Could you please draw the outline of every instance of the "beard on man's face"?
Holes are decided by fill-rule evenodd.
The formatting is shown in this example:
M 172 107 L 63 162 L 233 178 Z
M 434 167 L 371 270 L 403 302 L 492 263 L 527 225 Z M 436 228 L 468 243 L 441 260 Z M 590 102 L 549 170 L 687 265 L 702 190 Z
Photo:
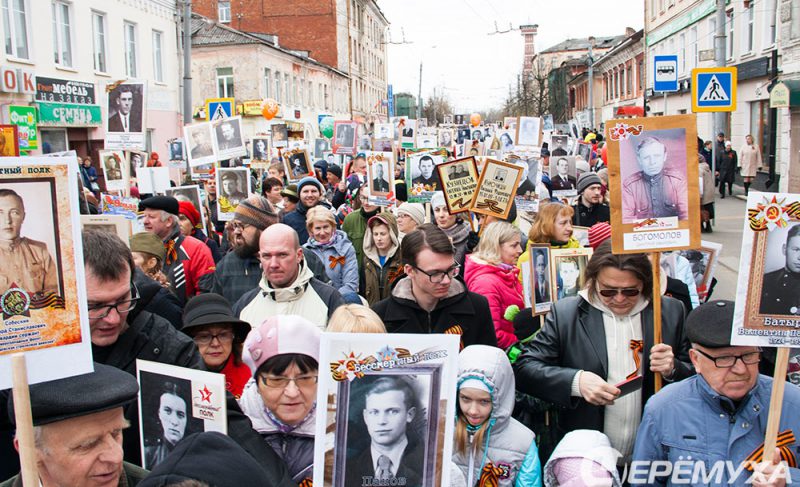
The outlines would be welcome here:
M 252 241 L 248 241 L 243 238 L 239 240 L 238 244 L 233 249 L 237 256 L 241 258 L 247 258 L 255 256 L 259 251 L 259 244 L 260 232 Z

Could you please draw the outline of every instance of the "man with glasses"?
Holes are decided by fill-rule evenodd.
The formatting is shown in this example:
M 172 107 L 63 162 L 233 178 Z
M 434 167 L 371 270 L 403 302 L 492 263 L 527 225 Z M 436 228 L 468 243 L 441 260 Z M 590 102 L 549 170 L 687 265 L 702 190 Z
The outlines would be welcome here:
M 460 269 L 454 258 L 455 250 L 449 237 L 440 229 L 432 224 L 422 224 L 414 231 L 405 236 L 401 243 L 401 252 L 406 276 L 398 281 L 390 297 L 375 304 L 372 308 L 383 320 L 389 333 L 444 333 L 461 335 L 461 347 L 477 344 L 498 346 L 487 298 L 468 291 L 462 281 L 457 279 Z
M 785 470 L 793 480 L 800 478 L 796 460 L 800 450 L 794 437 L 800 430 L 800 389 L 789 386 L 784 389 L 782 412 L 778 429 L 778 447 L 775 451 L 763 452 L 773 379 L 759 373 L 760 349 L 755 346 L 733 346 L 731 342 L 735 304 L 731 301 L 713 301 L 697 307 L 687 318 L 687 334 L 691 343 L 690 358 L 698 374 L 657 393 L 647 403 L 637 437 L 633 460 L 646 462 L 682 460 L 685 466 L 680 472 L 673 470 L 671 478 L 655 472 L 658 467 L 648 463 L 650 469 L 640 468 L 640 475 L 655 475 L 656 483 L 689 483 L 693 471 L 700 466 L 708 472 L 721 460 L 729 461 L 708 484 L 719 485 L 725 484 L 744 485 L 753 475 L 754 485 L 782 486 L 786 484 Z

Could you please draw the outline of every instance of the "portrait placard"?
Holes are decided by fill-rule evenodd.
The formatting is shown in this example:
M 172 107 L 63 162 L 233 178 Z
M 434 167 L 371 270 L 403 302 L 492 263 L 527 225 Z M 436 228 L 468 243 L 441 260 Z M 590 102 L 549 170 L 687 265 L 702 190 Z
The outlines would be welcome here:
M 516 139 L 516 145 L 527 146 L 540 146 L 541 142 L 541 119 L 538 117 L 519 117 L 519 121 L 517 126 Z
M 216 163 L 211 163 L 194 166 L 190 165 L 189 170 L 191 179 L 195 181 L 206 180 L 210 179 L 214 177 L 213 173 Z
M 126 169 L 127 163 L 127 159 L 122 151 L 99 151 L 100 164 L 103 171 L 105 182 L 106 191 L 123 191 L 127 187 L 128 177 L 128 172 Z
M 249 176 L 249 170 L 246 168 L 225 168 L 219 167 L 216 171 L 218 199 L 216 200 L 218 219 L 221 221 L 228 221 L 232 220 L 237 206 L 243 201 L 248 198 L 250 193 Z
M 141 194 L 163 194 L 170 186 L 170 177 L 169 179 L 170 169 L 167 167 L 145 167 L 136 169 L 136 175 L 138 188 Z
M 586 142 L 578 141 L 576 147 L 576 156 L 587 162 L 591 163 L 592 145 Z
M 287 179 L 291 182 L 297 182 L 307 176 L 314 176 L 314 170 L 309 156 L 307 151 L 300 149 L 284 152 L 283 157 Z
M 227 416 L 225 376 L 222 374 L 136 359 L 137 378 L 140 388 L 138 400 L 138 412 L 140 419 L 140 444 L 142 455 L 142 465 L 149 470 L 159 464 L 180 441 L 194 433 L 205 432 L 218 432 L 227 435 Z
M 551 285 L 552 274 L 550 266 L 550 244 L 529 244 L 528 248 L 529 256 L 528 264 L 524 270 L 526 270 L 524 284 L 527 301 L 526 306 L 533 308 L 534 315 L 545 314 L 550 310 L 553 300 L 552 298 Z
M 383 139 L 373 139 L 372 144 L 373 151 L 378 152 L 393 152 L 394 144 L 394 139 L 387 138 Z
M 404 119 L 399 122 L 398 127 L 400 135 L 401 147 L 404 148 L 414 148 L 417 128 L 417 120 L 413 119 Z
M 800 347 L 800 337 L 796 334 L 800 324 L 800 291 L 796 284 L 800 275 L 800 194 L 749 192 L 743 228 L 738 280 L 731 345 L 743 346 Z
M 514 199 L 518 211 L 538 212 L 539 203 L 538 187 L 542 179 L 542 168 L 541 159 L 530 152 L 524 152 L 519 155 L 513 154 L 507 154 L 507 161 L 521 166 L 525 169 Z
M 11 353 L 25 352 L 29 384 L 92 372 L 91 338 L 88 317 L 78 193 L 78 163 L 76 157 L 32 157 L 0 159 L 0 207 L 3 217 L 2 239 L 10 243 L 3 251 L 3 262 L 0 273 L 0 390 L 12 387 Z
M 393 152 L 377 152 L 367 151 L 365 154 L 367 173 L 367 178 L 370 183 L 368 195 L 369 204 L 377 206 L 392 206 L 395 202 L 394 165 Z
M 135 178 L 137 169 L 147 167 L 148 157 L 148 153 L 141 151 L 127 151 L 127 158 L 130 177 Z
M 551 274 L 551 295 L 553 302 L 568 297 L 577 296 L 579 291 L 585 286 L 585 270 L 589 260 L 593 252 L 592 248 L 571 248 L 569 249 L 551 249 L 550 254 L 551 258 L 550 262 Z
M 517 117 L 504 117 L 503 122 L 503 127 L 516 133 L 517 127 L 517 121 L 518 121 Z
M 717 264 L 722 248 L 722 244 L 703 240 L 699 249 L 683 250 L 678 253 L 688 260 L 691 265 L 692 271 L 700 301 L 703 302 L 707 300 L 708 295 L 714 276 Z
M 498 130 L 499 150 L 503 153 L 507 153 L 513 151 L 515 145 L 515 141 L 516 133 L 510 130 Z
M 408 150 L 406 153 L 406 168 L 405 172 L 406 186 L 408 188 L 408 201 L 422 203 L 429 202 L 434 192 L 441 190 L 441 184 L 435 167 L 444 162 L 446 155 L 446 150 L 441 149 L 439 150 L 430 150 L 416 151 Z
M 579 242 L 582 247 L 589 247 L 589 234 L 588 236 L 589 227 L 582 226 L 578 226 L 574 225 L 573 228 L 573 237 Z
M 169 141 L 169 161 L 185 161 L 184 144 L 183 139 L 177 138 Z
M 324 138 L 317 138 L 314 142 L 314 157 L 317 159 L 322 159 L 325 152 L 329 150 L 330 146 L 328 140 Z
M 281 123 L 279 124 L 271 124 L 271 131 L 272 147 L 279 148 L 283 148 L 287 147 L 288 143 L 288 128 L 286 124 Z
M 454 134 L 452 129 L 446 128 L 440 128 L 437 133 L 438 143 L 438 147 L 441 147 L 451 151 L 454 144 Z
M 216 160 L 222 160 L 229 159 L 240 156 L 247 156 L 247 151 L 242 134 L 241 121 L 241 116 L 234 116 L 236 117 L 225 118 L 217 120 L 211 122 L 214 128 L 215 140 L 215 145 L 217 153 Z
M 262 135 L 251 138 L 251 163 L 269 163 L 271 157 L 270 138 Z
M 337 154 L 345 154 L 354 155 L 356 154 L 356 150 L 358 130 L 358 124 L 353 121 L 334 121 L 334 136 L 333 140 L 332 151 Z
M 496 217 L 500 219 L 505 219 L 510 211 L 512 201 L 519 183 L 522 177 L 524 169 L 517 165 L 492 159 L 487 159 L 480 173 L 480 177 L 477 188 L 469 209 L 474 212 Z
M 164 191 L 165 195 L 174 197 L 179 201 L 188 201 L 197 209 L 201 216 L 201 225 L 203 225 L 205 221 L 205 208 L 203 204 L 201 204 L 201 197 L 199 185 L 187 185 L 185 186 L 180 186 L 172 188 L 168 188 Z
M 551 156 L 551 160 L 553 157 L 564 156 L 568 156 L 568 147 L 569 139 L 567 135 L 558 135 L 554 134 L 550 138 L 550 142 L 549 149 Z
M 14 157 L 19 156 L 19 126 L 11 124 L 0 124 L 0 157 Z
M 454 214 L 468 211 L 478 185 L 479 174 L 477 167 L 477 163 L 474 157 L 469 157 L 447 162 L 438 165 L 437 170 L 444 194 L 447 207 L 450 214 Z
M 378 139 L 394 139 L 394 123 L 377 123 L 374 125 L 373 138 Z
M 107 94 L 106 101 L 105 148 L 113 150 L 146 149 L 146 93 L 147 83 L 139 81 L 125 81 L 123 82 L 109 82 L 105 90 Z
M 436 134 L 427 134 L 419 133 L 417 137 L 416 147 L 422 149 L 430 149 L 438 147 L 438 142 Z
M 546 114 L 542 117 L 543 121 L 543 131 L 547 131 L 552 132 L 554 129 L 554 119 L 552 114 Z
M 700 244 L 699 178 L 698 174 L 696 116 L 691 114 L 670 116 L 612 120 L 606 123 L 610 187 L 621 189 L 611 192 L 611 210 L 612 242 L 614 253 L 631 253 L 699 248 Z
M 457 362 L 459 347 L 459 335 L 441 334 L 357 334 L 323 333 L 321 340 L 320 371 L 317 395 L 316 436 L 314 455 L 314 486 L 347 487 L 366 485 L 382 485 L 375 467 L 377 460 L 372 458 L 373 444 L 384 445 L 387 433 L 381 417 L 400 408 L 400 417 L 405 418 L 393 434 L 406 436 L 399 444 L 402 450 L 388 453 L 397 459 L 390 468 L 395 485 L 431 487 L 449 485 L 449 467 L 455 419 Z
M 117 235 L 127 246 L 131 233 L 131 222 L 122 215 L 114 215 L 110 214 L 106 215 L 103 214 L 99 215 L 80 215 L 81 229 L 96 229 Z
M 575 156 L 558 156 L 556 157 L 550 156 L 549 174 L 552 190 L 552 196 L 559 197 L 568 197 L 577 195 L 577 172 Z
M 569 135 L 571 139 L 577 140 L 581 139 L 581 130 L 577 120 L 573 119 L 568 120 L 569 131 Z
M 187 153 L 190 167 L 211 164 L 217 160 L 216 151 L 214 144 L 213 128 L 211 122 L 203 122 L 184 126 L 184 139 L 187 145 Z

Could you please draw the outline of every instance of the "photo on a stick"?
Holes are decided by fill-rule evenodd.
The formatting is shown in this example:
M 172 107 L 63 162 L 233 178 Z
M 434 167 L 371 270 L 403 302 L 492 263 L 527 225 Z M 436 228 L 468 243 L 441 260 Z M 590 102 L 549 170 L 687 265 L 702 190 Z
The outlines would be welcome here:
M 476 161 L 474 157 L 468 157 L 443 163 L 437 166 L 437 169 L 441 183 L 449 213 L 454 214 L 468 211 L 478 185 L 479 176 Z

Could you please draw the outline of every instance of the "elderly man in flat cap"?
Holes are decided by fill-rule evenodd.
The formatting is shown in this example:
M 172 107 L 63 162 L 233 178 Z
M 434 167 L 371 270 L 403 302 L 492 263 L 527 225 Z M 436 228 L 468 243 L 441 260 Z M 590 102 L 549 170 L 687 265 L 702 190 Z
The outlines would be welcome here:
M 171 287 L 182 304 L 189 298 L 197 294 L 200 288 L 199 281 L 202 276 L 211 273 L 215 270 L 215 264 L 210 250 L 204 243 L 190 236 L 181 235 L 179 221 L 179 202 L 172 196 L 155 196 L 139 202 L 139 211 L 143 213 L 143 223 L 145 230 L 155 234 L 163 241 L 166 253 L 162 270 L 169 280 Z
M 734 312 L 734 303 L 730 301 L 712 301 L 697 308 L 688 316 L 687 333 L 691 343 L 690 358 L 697 372 L 695 376 L 667 386 L 648 401 L 638 432 L 633 457 L 634 464 L 642 461 L 628 479 L 633 484 L 636 480 L 651 485 L 687 484 L 692 485 L 735 485 L 784 486 L 788 478 L 800 479 L 797 461 L 800 449 L 794 435 L 800 435 L 800 388 L 785 387 L 776 451 L 762 452 L 770 404 L 772 377 L 759 374 L 758 366 L 762 352 L 757 346 L 732 346 L 730 341 Z
M 29 388 L 34 429 L 36 462 L 41 487 L 97 487 L 136 486 L 148 472 L 136 466 L 123 461 L 123 451 L 122 442 L 123 432 L 129 425 L 123 414 L 123 406 L 135 401 L 139 387 L 134 377 L 116 368 L 95 363 L 94 372 L 86 374 L 33 385 Z M 22 487 L 21 475 L 17 475 L 2 483 L 0 487 Z M 10 418 L 14 421 L 13 394 L 9 402 Z M 19 450 L 19 443 L 16 438 L 13 445 Z

